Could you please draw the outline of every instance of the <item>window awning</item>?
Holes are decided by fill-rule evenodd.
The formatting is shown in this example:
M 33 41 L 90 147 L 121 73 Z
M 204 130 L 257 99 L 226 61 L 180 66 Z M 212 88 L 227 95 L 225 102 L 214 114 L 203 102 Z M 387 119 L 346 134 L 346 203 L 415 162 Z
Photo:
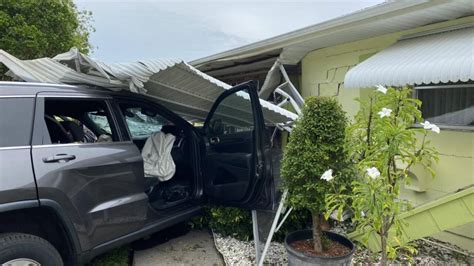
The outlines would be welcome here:
M 408 37 L 383 50 L 349 70 L 345 77 L 344 84 L 344 88 L 358 88 L 371 87 L 379 84 L 387 86 L 399 86 L 410 85 L 433 84 L 455 82 L 465 82 L 474 80 L 474 27 L 453 30 L 440 33 L 433 33 L 417 37 Z

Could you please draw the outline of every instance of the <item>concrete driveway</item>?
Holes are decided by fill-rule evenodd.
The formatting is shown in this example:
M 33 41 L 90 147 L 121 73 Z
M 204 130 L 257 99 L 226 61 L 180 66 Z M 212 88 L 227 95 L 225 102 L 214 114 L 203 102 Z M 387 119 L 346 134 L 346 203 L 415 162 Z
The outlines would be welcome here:
M 171 239 L 164 243 L 159 244 L 143 250 L 136 250 L 134 254 L 134 265 L 140 266 L 145 265 L 225 265 L 221 255 L 215 248 L 213 238 L 210 231 L 192 230 L 185 234 Z

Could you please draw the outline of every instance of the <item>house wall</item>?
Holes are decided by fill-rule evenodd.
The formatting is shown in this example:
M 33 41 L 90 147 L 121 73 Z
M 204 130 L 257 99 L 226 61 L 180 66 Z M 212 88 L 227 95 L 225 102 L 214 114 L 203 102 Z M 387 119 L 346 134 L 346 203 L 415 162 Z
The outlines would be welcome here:
M 435 29 L 441 29 L 450 26 L 472 22 L 474 18 L 473 16 L 426 26 L 395 33 L 321 49 L 313 51 L 306 55 L 302 62 L 301 90 L 303 97 L 315 95 L 336 95 L 344 108 L 351 118 L 359 110 L 359 104 L 353 99 L 357 97 L 366 98 L 370 89 L 343 89 L 343 79 L 349 69 L 379 51 L 393 44 L 403 35 Z M 417 178 L 410 186 L 403 189 L 403 197 L 409 199 L 416 205 L 422 204 L 458 190 L 474 183 L 474 131 L 455 131 L 442 129 L 440 134 L 429 134 L 433 145 L 437 148 L 440 153 L 439 162 L 433 167 L 437 174 L 434 179 L 427 173 L 420 169 L 413 169 Z M 436 236 L 444 240 L 452 242 L 470 250 L 474 250 L 474 223 L 448 230 Z

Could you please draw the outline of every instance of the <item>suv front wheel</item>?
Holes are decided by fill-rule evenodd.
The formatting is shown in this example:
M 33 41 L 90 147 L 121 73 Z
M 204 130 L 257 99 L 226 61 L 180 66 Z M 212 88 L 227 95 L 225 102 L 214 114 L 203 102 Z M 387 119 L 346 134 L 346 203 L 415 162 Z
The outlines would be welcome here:
M 0 265 L 14 266 L 17 265 L 51 265 L 58 266 L 63 265 L 62 258 L 58 252 L 49 242 L 42 238 L 32 235 L 20 233 L 9 233 L 5 234 L 0 234 Z

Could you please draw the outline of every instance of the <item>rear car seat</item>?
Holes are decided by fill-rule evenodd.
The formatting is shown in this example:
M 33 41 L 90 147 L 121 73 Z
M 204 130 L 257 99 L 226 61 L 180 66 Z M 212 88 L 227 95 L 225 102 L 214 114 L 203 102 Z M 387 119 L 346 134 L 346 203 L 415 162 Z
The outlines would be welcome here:
M 73 121 L 63 121 L 61 123 L 68 132 L 72 135 L 74 142 L 84 142 L 85 136 L 84 130 L 83 130 L 82 126 Z

